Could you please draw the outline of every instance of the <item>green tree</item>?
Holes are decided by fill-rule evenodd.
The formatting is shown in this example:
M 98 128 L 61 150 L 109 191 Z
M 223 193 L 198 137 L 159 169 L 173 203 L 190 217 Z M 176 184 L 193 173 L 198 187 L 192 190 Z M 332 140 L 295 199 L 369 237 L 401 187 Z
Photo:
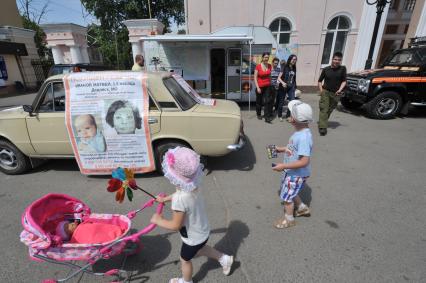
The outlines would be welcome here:
M 168 31 L 172 20 L 178 24 L 184 23 L 184 5 L 183 0 L 176 1 L 160 0 L 87 0 L 80 0 L 87 11 L 98 19 L 100 25 L 91 25 L 89 28 L 89 44 L 96 44 L 99 48 L 106 64 L 114 66 L 118 69 L 129 69 L 133 61 L 131 54 L 131 46 L 128 40 L 128 31 L 122 22 L 129 19 L 140 19 L 149 18 L 150 15 L 149 10 L 151 10 L 151 16 L 162 22 L 165 26 L 166 31 Z

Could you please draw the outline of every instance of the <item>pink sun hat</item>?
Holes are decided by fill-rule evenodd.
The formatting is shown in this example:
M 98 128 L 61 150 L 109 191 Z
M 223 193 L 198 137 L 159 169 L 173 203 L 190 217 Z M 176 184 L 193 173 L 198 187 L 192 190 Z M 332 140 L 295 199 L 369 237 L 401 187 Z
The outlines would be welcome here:
M 168 150 L 165 154 L 162 164 L 162 168 L 165 176 L 171 183 L 179 188 L 184 191 L 190 192 L 196 189 L 200 185 L 203 174 L 203 166 L 200 162 L 200 157 L 197 153 L 192 150 L 188 148 L 182 147 L 177 147 Z

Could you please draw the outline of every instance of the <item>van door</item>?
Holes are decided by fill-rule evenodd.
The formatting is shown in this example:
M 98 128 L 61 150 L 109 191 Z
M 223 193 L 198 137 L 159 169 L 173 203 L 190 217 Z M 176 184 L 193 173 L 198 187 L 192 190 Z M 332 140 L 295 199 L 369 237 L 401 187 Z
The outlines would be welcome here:
M 242 48 L 228 48 L 227 65 L 227 94 L 226 98 L 232 100 L 241 100 L 241 75 L 242 53 Z

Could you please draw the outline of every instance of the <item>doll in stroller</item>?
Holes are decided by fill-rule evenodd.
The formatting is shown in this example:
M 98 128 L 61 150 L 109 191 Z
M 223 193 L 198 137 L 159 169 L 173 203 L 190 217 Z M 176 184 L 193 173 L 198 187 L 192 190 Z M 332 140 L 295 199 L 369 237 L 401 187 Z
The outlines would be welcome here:
M 157 226 L 152 223 L 134 234 L 130 234 L 131 221 L 137 214 L 145 209 L 154 205 L 156 199 L 151 199 L 140 208 L 130 212 L 126 215 L 114 214 L 105 214 L 91 213 L 91 209 L 81 201 L 68 195 L 51 193 L 35 201 L 26 208 L 22 216 L 22 224 L 24 228 L 20 236 L 21 242 L 28 246 L 30 259 L 60 264 L 76 269 L 66 277 L 61 279 L 47 279 L 42 282 L 64 282 L 83 272 L 95 275 L 118 276 L 124 271 L 112 269 L 102 273 L 95 273 L 89 269 L 100 259 L 106 259 L 122 253 L 129 255 L 139 252 L 142 246 L 139 237 L 152 231 Z M 156 209 L 157 213 L 161 213 L 164 205 L 160 203 Z M 73 261 L 84 261 L 83 265 L 74 264 Z

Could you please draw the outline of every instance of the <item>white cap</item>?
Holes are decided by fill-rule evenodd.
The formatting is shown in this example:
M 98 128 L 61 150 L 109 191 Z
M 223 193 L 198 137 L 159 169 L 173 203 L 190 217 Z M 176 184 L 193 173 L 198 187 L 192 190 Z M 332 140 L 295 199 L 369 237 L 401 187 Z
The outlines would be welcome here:
M 293 100 L 288 103 L 288 108 L 291 114 L 291 118 L 292 116 L 297 122 L 302 123 L 308 123 L 313 121 L 313 114 L 311 106 L 309 104 L 302 102 L 298 100 Z

